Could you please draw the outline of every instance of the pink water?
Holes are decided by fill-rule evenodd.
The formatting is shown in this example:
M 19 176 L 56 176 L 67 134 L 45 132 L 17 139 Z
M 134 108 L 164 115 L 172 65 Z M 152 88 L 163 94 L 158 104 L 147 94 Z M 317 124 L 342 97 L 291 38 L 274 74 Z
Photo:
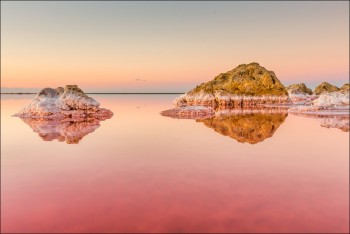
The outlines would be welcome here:
M 106 107 L 115 113 L 111 119 L 101 122 L 101 126 L 80 140 L 79 144 L 68 144 L 56 140 L 44 141 L 22 120 L 11 116 L 32 99 L 34 95 L 1 95 L 1 232 L 204 232 L 279 232 L 325 232 L 336 233 L 349 231 L 349 133 L 336 128 L 321 128 L 319 120 L 289 115 L 272 136 L 256 144 L 241 143 L 232 138 L 225 136 L 195 120 L 179 120 L 161 116 L 159 112 L 172 107 L 171 102 L 177 95 L 91 95 Z

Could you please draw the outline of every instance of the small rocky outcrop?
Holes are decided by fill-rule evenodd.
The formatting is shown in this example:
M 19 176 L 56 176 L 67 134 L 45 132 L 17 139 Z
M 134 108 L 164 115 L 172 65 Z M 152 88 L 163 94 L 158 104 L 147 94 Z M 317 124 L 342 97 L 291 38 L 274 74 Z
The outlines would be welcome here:
M 92 117 L 104 120 L 109 118 L 113 116 L 113 113 L 109 110 L 99 107 L 100 105 L 97 101 L 92 98 L 87 96 L 77 85 L 66 85 L 66 88 L 59 87 L 55 89 L 49 88 L 45 88 L 39 92 L 35 98 L 26 106 L 14 116 L 24 118 L 31 118 L 54 119 L 64 119 L 79 120 Z
M 291 113 L 300 113 L 312 115 L 318 114 L 327 113 L 334 115 L 349 115 L 349 90 L 345 91 L 329 92 L 322 93 L 318 98 L 313 101 L 311 105 L 302 106 L 298 106 L 290 108 L 289 111 Z
M 309 104 L 317 97 L 316 95 L 312 95 L 313 93 L 311 89 L 307 88 L 307 86 L 303 83 L 299 83 L 301 84 L 293 84 L 288 86 L 287 89 L 288 93 L 290 98 L 294 104 Z
M 321 94 L 318 98 L 313 101 L 313 106 L 328 108 L 349 108 L 349 90 L 347 91 L 341 91 L 329 93 L 325 93 Z
M 184 106 L 210 106 L 216 108 L 233 108 L 252 107 L 265 104 L 274 104 L 289 103 L 290 101 L 287 91 L 283 84 L 279 81 L 274 72 L 266 70 L 265 68 L 256 63 L 252 63 L 248 64 L 242 64 L 230 71 L 220 74 L 211 81 L 202 84 L 178 98 L 174 100 L 174 104 L 179 107 Z
M 348 83 L 346 84 L 345 84 L 339 89 L 342 91 L 349 91 L 350 87 L 350 84 Z
M 311 95 L 313 94 L 312 90 L 307 87 L 304 83 L 300 83 L 298 84 L 294 84 L 287 86 L 287 90 L 289 95 L 294 94 L 306 94 Z
M 331 84 L 327 82 L 324 82 L 322 83 L 316 87 L 313 93 L 313 94 L 318 95 L 320 95 L 324 93 L 334 92 L 339 91 L 339 88 L 337 86 L 331 85 Z

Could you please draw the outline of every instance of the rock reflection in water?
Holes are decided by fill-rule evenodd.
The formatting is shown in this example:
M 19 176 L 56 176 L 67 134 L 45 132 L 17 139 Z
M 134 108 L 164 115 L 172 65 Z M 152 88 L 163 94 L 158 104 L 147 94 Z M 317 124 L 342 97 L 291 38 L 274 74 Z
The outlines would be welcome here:
M 323 118 L 321 122 L 321 126 L 323 127 L 330 128 L 337 128 L 345 132 L 349 132 L 350 118 L 349 116 L 334 116 L 336 117 L 327 118 Z
M 24 122 L 30 126 L 33 130 L 35 132 L 45 141 L 52 141 L 57 139 L 60 142 L 65 142 L 68 144 L 78 144 L 82 138 L 91 133 L 95 131 L 100 125 L 100 119 L 93 118 L 74 120 L 70 119 L 56 120 L 45 119 L 27 118 L 21 118 Z
M 279 127 L 285 120 L 289 113 L 281 111 L 283 112 L 276 112 L 272 113 L 264 112 L 246 112 L 217 115 L 213 117 L 205 119 L 198 119 L 195 121 L 204 123 L 205 126 L 212 128 L 217 132 L 225 136 L 227 136 L 238 141 L 239 142 L 244 143 L 255 144 L 263 141 L 267 138 L 272 137 L 275 132 Z
M 185 107 L 179 107 L 163 111 L 160 114 L 163 116 L 179 119 L 205 119 L 211 117 L 215 114 L 215 111 L 211 108 L 206 107 L 202 106 L 187 106 Z
M 350 128 L 350 115 L 348 111 L 342 112 L 335 112 L 337 111 L 329 112 L 325 111 L 324 113 L 320 112 L 310 113 L 290 113 L 297 116 L 298 116 L 317 119 L 320 121 L 320 125 L 321 127 L 330 128 L 337 128 L 345 132 L 349 132 Z
M 225 136 L 228 136 L 242 143 L 246 143 L 255 144 L 263 141 L 267 138 L 272 137 L 277 129 L 285 120 L 288 115 L 288 108 L 284 107 L 264 107 L 252 109 L 226 109 L 213 111 L 212 109 L 198 106 L 197 108 L 179 107 L 168 110 L 162 111 L 161 115 L 177 119 L 194 119 L 198 122 L 202 122 L 206 126 L 212 128 L 217 132 Z

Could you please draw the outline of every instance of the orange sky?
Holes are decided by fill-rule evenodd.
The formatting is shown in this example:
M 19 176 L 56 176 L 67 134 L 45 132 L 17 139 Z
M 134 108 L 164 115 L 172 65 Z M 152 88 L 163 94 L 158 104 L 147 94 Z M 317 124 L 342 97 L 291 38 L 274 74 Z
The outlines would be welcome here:
M 1 2 L 1 87 L 13 87 L 34 88 L 64 86 L 66 84 L 77 84 L 87 91 L 185 91 L 198 84 L 210 80 L 218 74 L 232 69 L 242 63 L 256 62 L 274 72 L 285 85 L 297 82 L 304 82 L 312 87 L 325 80 L 339 85 L 349 80 L 349 2 L 263 2 L 259 3 L 243 2 L 134 2 L 130 3 L 122 2 Z

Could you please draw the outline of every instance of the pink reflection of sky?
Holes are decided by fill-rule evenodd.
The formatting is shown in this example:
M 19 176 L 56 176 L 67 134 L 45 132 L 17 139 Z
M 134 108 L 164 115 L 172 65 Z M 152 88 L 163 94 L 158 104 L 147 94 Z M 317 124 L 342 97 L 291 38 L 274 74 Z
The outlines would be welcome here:
M 349 135 L 337 129 L 320 128 L 318 120 L 289 116 L 272 137 L 257 145 L 242 144 L 192 120 L 178 120 L 159 116 L 159 112 L 170 107 L 173 96 L 99 96 L 95 97 L 104 106 L 115 113 L 112 119 L 101 122 L 101 127 L 87 136 L 77 145 L 66 145 L 56 141 L 44 142 L 26 125 L 20 120 L 9 116 L 21 108 L 30 99 L 2 99 L 1 196 L 2 232 L 234 232 L 348 232 L 349 210 Z

